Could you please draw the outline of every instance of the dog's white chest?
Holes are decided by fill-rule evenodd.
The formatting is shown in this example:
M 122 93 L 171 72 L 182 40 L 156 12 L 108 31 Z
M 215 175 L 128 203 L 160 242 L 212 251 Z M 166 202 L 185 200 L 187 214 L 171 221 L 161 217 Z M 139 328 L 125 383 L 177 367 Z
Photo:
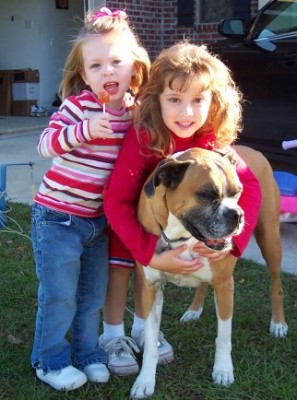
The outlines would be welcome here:
M 178 286 L 185 287 L 197 287 L 199 286 L 201 282 L 206 282 L 210 283 L 212 278 L 212 274 L 207 261 L 204 264 L 204 266 L 195 272 L 189 275 L 179 275 L 167 273 L 165 273 L 166 279 L 168 281 Z M 205 260 L 207 259 L 202 259 Z

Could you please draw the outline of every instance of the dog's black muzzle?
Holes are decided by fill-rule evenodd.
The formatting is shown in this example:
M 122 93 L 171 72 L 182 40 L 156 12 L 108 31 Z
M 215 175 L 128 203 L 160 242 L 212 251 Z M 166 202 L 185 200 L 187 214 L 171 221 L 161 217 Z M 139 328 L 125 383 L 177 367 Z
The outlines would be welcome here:
M 227 208 L 222 213 L 217 210 L 207 210 L 201 211 L 193 210 L 187 214 L 181 217 L 180 221 L 183 225 L 191 234 L 194 237 L 198 240 L 204 242 L 207 247 L 217 251 L 221 251 L 231 247 L 232 236 L 240 233 L 244 218 L 243 211 L 239 208 Z

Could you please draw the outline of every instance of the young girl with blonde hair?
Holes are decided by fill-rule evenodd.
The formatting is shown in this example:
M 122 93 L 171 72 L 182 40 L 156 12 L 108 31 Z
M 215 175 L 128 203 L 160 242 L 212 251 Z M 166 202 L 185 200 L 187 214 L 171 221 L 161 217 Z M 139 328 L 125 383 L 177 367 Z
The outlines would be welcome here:
M 105 299 L 108 276 L 108 238 L 106 230 L 107 224 L 103 209 L 103 187 L 113 167 L 124 137 L 132 121 L 133 95 L 137 95 L 142 86 L 147 81 L 150 65 L 149 57 L 137 38 L 128 22 L 126 12 L 102 8 L 87 15 L 84 25 L 73 44 L 65 64 L 61 87 L 62 103 L 58 111 L 52 115 L 48 126 L 39 137 L 38 150 L 41 156 L 53 159 L 51 166 L 44 176 L 32 209 L 32 237 L 37 276 L 39 281 L 36 326 L 31 362 L 38 378 L 58 390 L 72 390 L 81 386 L 87 381 L 101 383 L 108 382 L 109 374 L 98 341 L 100 315 Z M 71 330 L 70 343 L 67 335 Z

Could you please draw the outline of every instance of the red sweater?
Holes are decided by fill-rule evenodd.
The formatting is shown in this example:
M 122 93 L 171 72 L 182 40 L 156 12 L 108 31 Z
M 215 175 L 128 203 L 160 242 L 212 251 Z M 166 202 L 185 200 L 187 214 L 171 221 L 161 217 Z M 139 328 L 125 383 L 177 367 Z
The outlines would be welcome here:
M 155 250 L 158 237 L 144 230 L 137 218 L 137 206 L 140 193 L 144 183 L 149 175 L 153 171 L 160 160 L 148 147 L 140 144 L 137 138 L 134 128 L 130 128 L 126 135 L 112 174 L 104 189 L 104 210 L 111 226 L 132 255 L 132 258 L 144 265 L 148 265 Z M 245 215 L 246 221 L 244 231 L 239 235 L 234 237 L 235 249 L 231 252 L 239 258 L 247 245 L 256 224 L 261 202 L 261 191 L 257 179 L 244 162 L 240 159 L 237 165 L 237 171 L 243 186 L 243 192 L 239 201 L 240 206 L 246 211 Z M 214 149 L 214 135 L 209 131 L 199 136 L 194 135 L 189 138 L 180 138 L 172 134 L 175 144 L 175 151 L 181 151 L 196 147 Z M 148 143 L 147 136 L 142 132 L 143 143 Z M 116 257 L 116 253 L 111 256 Z

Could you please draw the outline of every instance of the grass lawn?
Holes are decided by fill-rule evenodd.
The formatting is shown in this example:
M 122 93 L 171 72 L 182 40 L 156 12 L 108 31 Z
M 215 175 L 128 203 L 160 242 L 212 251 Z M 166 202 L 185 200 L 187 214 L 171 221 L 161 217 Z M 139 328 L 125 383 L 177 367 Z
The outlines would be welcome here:
M 166 286 L 162 328 L 175 350 L 175 360 L 172 364 L 158 368 L 156 391 L 152 400 L 297 400 L 297 279 L 291 275 L 283 273 L 282 278 L 285 295 L 285 310 L 289 331 L 287 339 L 273 339 L 268 332 L 270 317 L 269 280 L 264 267 L 250 261 L 240 260 L 235 271 L 235 310 L 233 322 L 233 357 L 236 383 L 228 388 L 219 388 L 211 383 L 211 374 L 214 357 L 214 343 L 216 335 L 216 320 L 212 295 L 208 296 L 201 320 L 185 325 L 180 324 L 179 319 L 189 304 L 193 294 L 193 289 L 181 289 L 169 284 Z M 80 389 L 66 393 L 56 391 L 36 379 L 34 372 L 29 363 L 35 321 L 37 284 L 32 256 L 30 237 L 30 206 L 12 203 L 11 210 L 8 215 L 7 228 L 19 230 L 19 234 L 0 228 L 0 400 L 49 400 L 53 399 L 100 400 L 129 400 L 129 391 L 135 377 L 120 378 L 112 376 L 108 384 L 102 386 L 88 383 Z M 127 333 L 130 332 L 132 317 L 127 311 L 126 321 Z M 133 309 L 132 297 L 130 293 L 129 308 Z

